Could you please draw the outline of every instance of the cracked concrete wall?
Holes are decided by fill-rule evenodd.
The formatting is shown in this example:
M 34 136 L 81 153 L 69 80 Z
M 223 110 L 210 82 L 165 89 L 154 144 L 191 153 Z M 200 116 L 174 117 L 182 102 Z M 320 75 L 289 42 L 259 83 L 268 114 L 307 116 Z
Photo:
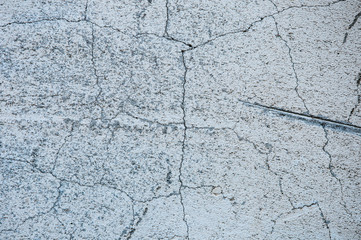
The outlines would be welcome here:
M 205 1 L 161 0 L 97 1 L 93 0 L 61 1 L 12 0 L 0 2 L 0 239 L 361 239 L 361 37 L 361 2 L 357 0 L 294 0 Z

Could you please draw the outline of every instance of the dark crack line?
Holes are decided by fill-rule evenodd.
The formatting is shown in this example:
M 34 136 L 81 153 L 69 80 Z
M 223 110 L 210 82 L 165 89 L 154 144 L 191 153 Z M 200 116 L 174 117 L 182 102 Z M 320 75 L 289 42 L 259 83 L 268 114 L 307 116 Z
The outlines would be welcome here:
M 182 175 L 182 171 L 185 154 L 185 147 L 187 135 L 186 113 L 185 106 L 186 85 L 187 79 L 187 75 L 188 69 L 185 62 L 185 51 L 182 51 L 182 61 L 184 68 L 184 73 L 182 89 L 183 87 L 181 107 L 183 114 L 183 121 L 184 131 L 182 143 L 182 150 L 181 161 L 179 167 L 179 179 L 180 185 L 179 189 L 180 201 L 182 206 L 183 214 L 183 220 L 186 226 L 187 234 L 186 239 L 189 239 L 189 226 L 186 217 L 184 202 L 182 191 L 183 185 Z
M 302 102 L 304 107 L 306 110 L 306 114 L 310 114 L 310 112 L 307 106 L 306 107 L 305 99 L 302 97 L 301 96 L 298 89 L 299 87 L 299 80 L 297 72 L 295 68 L 295 64 L 292 55 L 292 50 L 287 41 L 281 36 L 279 31 L 278 24 L 274 16 L 272 16 L 273 19 L 275 23 L 277 33 L 277 37 L 278 37 L 283 41 L 285 45 L 288 49 L 288 54 L 291 62 L 292 68 L 296 81 L 296 86 L 294 89 L 297 95 Z
M 308 114 L 300 113 L 275 107 L 266 106 L 261 104 L 256 103 L 252 103 L 239 99 L 239 101 L 245 105 L 265 110 L 271 112 L 272 112 L 278 115 L 288 117 L 306 122 L 318 125 L 324 125 L 330 128 L 332 128 L 338 130 L 357 134 L 361 134 L 361 127 L 359 126 L 348 123 L 340 122 L 321 117 Z

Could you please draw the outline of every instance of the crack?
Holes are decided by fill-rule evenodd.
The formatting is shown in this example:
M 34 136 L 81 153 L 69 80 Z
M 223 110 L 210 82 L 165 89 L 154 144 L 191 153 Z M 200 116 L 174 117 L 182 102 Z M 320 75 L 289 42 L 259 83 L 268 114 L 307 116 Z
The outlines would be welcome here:
M 273 170 L 271 168 L 269 162 L 269 156 L 272 152 L 273 150 L 273 146 L 269 144 L 270 145 L 265 144 L 265 145 L 268 150 L 267 152 L 262 152 L 264 151 L 259 150 L 257 144 L 250 140 L 246 138 L 244 138 L 238 135 L 238 133 L 234 130 L 232 129 L 233 132 L 237 137 L 239 141 L 244 141 L 249 143 L 252 144 L 253 148 L 258 151 L 259 155 L 260 154 L 266 155 L 265 164 L 266 167 L 268 171 L 269 171 L 278 178 L 278 182 L 279 188 L 281 195 L 285 196 L 288 200 L 293 210 L 294 209 L 295 209 L 294 205 L 291 200 L 291 199 L 288 195 L 284 193 L 283 189 L 282 184 L 283 177 Z
M 249 25 L 246 28 L 233 31 L 228 32 L 221 34 L 218 35 L 213 38 L 208 40 L 204 42 L 194 46 L 190 49 L 186 50 L 188 51 L 193 50 L 197 48 L 208 44 L 218 39 L 228 35 L 236 34 L 241 33 L 245 33 L 247 32 L 256 24 L 263 21 L 265 19 L 273 16 L 275 14 L 272 14 L 270 15 L 264 16 L 257 20 L 253 22 Z M 274 13 L 276 14 L 278 13 Z
M 333 5 L 341 2 L 345 2 L 347 0 L 337 0 L 326 4 L 306 5 L 294 6 L 290 6 L 277 12 L 277 14 L 279 14 L 285 11 L 287 11 L 291 9 L 298 8 L 310 8 L 325 7 L 329 7 Z
M 136 230 L 136 228 L 143 219 L 143 218 L 146 214 L 148 212 L 148 208 L 147 207 L 143 210 L 142 217 L 139 217 L 137 221 L 135 222 L 135 219 L 134 217 L 133 219 L 132 228 L 131 229 L 127 235 L 126 238 L 128 240 L 132 238 L 132 236 Z M 133 217 L 134 215 L 134 208 L 133 210 Z M 135 223 L 134 225 L 134 221 Z
M 84 20 L 87 21 L 87 16 L 88 8 L 88 4 L 89 0 L 87 0 L 85 5 L 84 16 Z
M 278 220 L 279 219 L 285 214 L 283 213 L 279 214 L 276 218 L 277 219 L 273 219 L 271 220 L 273 223 L 273 225 L 271 229 L 271 232 L 268 234 L 266 235 L 272 235 L 273 233 Z
M 348 210 L 347 205 L 344 199 L 343 184 L 341 180 L 336 174 L 333 170 L 334 170 L 334 167 L 332 163 L 332 155 L 326 149 L 327 146 L 329 142 L 328 133 L 324 125 L 321 125 L 324 131 L 325 135 L 326 141 L 322 148 L 323 151 L 325 152 L 329 159 L 328 169 L 332 177 L 336 179 L 339 184 L 340 188 L 341 198 L 341 204 L 344 208 L 347 214 L 351 216 L 352 220 L 353 218 L 353 217 L 352 213 Z
M 272 146 L 268 144 L 265 144 L 267 149 L 268 149 L 268 152 L 263 152 L 262 150 L 258 149 L 258 148 L 257 144 L 250 140 L 246 138 L 239 136 L 239 134 L 233 129 L 232 129 L 234 134 L 236 135 L 239 141 L 244 141 L 253 145 L 253 148 L 258 151 L 258 153 L 267 155 L 268 156 L 272 151 Z M 270 170 L 269 166 L 268 161 L 266 161 L 266 165 L 268 168 L 268 170 Z
M 325 134 L 326 141 L 323 147 L 322 148 L 323 150 L 327 155 L 329 159 L 329 163 L 328 168 L 332 177 L 336 178 L 339 182 L 339 180 L 336 175 L 333 171 L 334 167 L 332 164 L 332 157 L 330 153 L 326 150 L 326 146 L 327 146 L 329 142 L 328 133 L 324 126 L 322 126 Z
M 287 117 L 298 120 L 317 125 L 323 125 L 333 129 L 338 130 L 343 132 L 347 132 L 357 134 L 361 134 L 361 126 L 354 125 L 349 123 L 332 120 L 322 117 L 316 116 L 309 114 L 300 113 L 275 107 L 272 107 L 256 103 L 252 103 L 239 99 L 240 102 L 247 106 L 256 108 L 271 112 L 276 114 L 280 116 Z
M 74 238 L 73 234 L 74 236 L 74 234 L 77 230 L 77 228 L 72 231 L 73 232 L 68 232 L 68 229 L 67 231 L 65 224 L 59 219 L 59 215 L 58 217 L 55 213 L 54 216 L 60 224 L 61 224 L 64 229 L 66 234 L 69 235 L 69 240 L 75 239 Z M 56 213 L 57 213 L 57 212 L 55 209 Z
M 83 19 L 75 20 L 71 20 L 64 18 L 47 18 L 49 19 L 44 19 L 29 21 L 18 21 L 12 22 L 2 25 L 0 25 L 0 28 L 5 27 L 12 25 L 22 25 L 38 23 L 45 22 L 63 21 L 65 21 L 71 23 L 78 23 L 84 21 Z
M 120 240 L 121 240 L 123 236 L 127 237 L 127 239 L 130 239 L 135 230 L 133 227 L 135 222 L 135 219 L 137 214 L 135 212 L 134 203 L 132 200 L 132 218 L 131 222 L 129 226 L 125 227 L 121 234 L 121 236 L 117 239 Z M 129 233 L 128 231 L 129 228 Z
M 155 196 L 149 199 L 145 200 L 134 200 L 135 202 L 142 203 L 148 203 L 153 201 L 154 200 L 164 198 L 169 198 L 173 196 L 178 196 L 181 194 L 178 192 L 172 192 L 172 193 L 165 195 L 163 195 Z
M 284 43 L 287 48 L 288 48 L 288 52 L 289 58 L 291 62 L 292 68 L 296 81 L 296 87 L 293 89 L 295 90 L 297 95 L 302 102 L 304 107 L 306 110 L 306 114 L 310 114 L 310 112 L 307 106 L 306 107 L 305 99 L 301 97 L 301 96 L 298 89 L 299 87 L 299 80 L 298 75 L 295 68 L 295 64 L 293 60 L 292 54 L 292 50 L 289 45 L 287 41 L 281 36 L 279 31 L 278 24 L 274 16 L 271 17 L 273 18 L 276 28 L 277 34 L 276 36 L 280 38 Z
M 4 229 L 0 231 L 0 233 L 7 232 L 15 232 L 28 221 L 31 220 L 38 218 L 47 214 L 54 210 L 56 206 L 60 200 L 62 192 L 60 189 L 62 186 L 62 180 L 61 182 L 60 180 L 59 185 L 57 188 L 58 193 L 56 198 L 54 202 L 51 207 L 47 210 L 43 212 L 38 213 L 32 216 L 30 216 L 26 218 L 13 229 Z M 25 162 L 18 160 L 16 161 L 21 162 L 25 163 Z
M 142 32 L 144 33 L 139 33 L 133 36 L 133 37 L 138 38 L 141 36 L 146 35 L 154 36 L 160 38 L 166 39 L 166 40 L 175 42 L 179 43 L 183 43 L 182 44 L 187 46 L 188 47 L 192 48 L 193 47 L 192 45 L 188 43 L 175 38 L 168 35 L 164 36 L 166 35 L 160 36 L 154 33 Z
M 318 201 L 316 201 L 309 204 L 305 204 L 299 207 L 293 207 L 292 210 L 285 213 L 282 213 L 277 216 L 276 219 L 270 220 L 274 223 L 273 224 L 270 234 L 269 232 L 269 235 L 272 235 L 275 229 L 276 224 L 279 219 L 284 215 L 287 215 L 292 213 L 292 211 L 299 210 L 301 210 L 305 208 L 310 208 L 314 206 L 318 206 L 317 207 L 320 212 L 321 217 L 323 222 L 328 230 L 329 238 L 332 239 L 331 236 L 331 232 L 329 226 L 330 221 L 327 220 L 320 206 Z
M 352 28 L 356 23 L 359 17 L 361 17 L 361 12 L 359 12 L 354 18 L 353 22 L 349 25 L 348 30 L 352 29 Z
M 354 113 L 354 112 L 361 103 L 361 92 L 359 92 L 359 90 L 357 90 L 358 94 L 357 98 L 358 96 L 357 102 L 351 110 L 351 111 L 348 117 L 348 121 L 349 123 L 352 116 Z M 357 84 L 357 89 L 358 89 L 359 89 L 361 82 L 361 72 L 360 72 L 357 77 L 356 86 Z
M 184 122 L 176 122 L 162 123 L 157 121 L 153 121 L 145 118 L 143 118 L 136 116 L 131 113 L 127 111 L 125 111 L 121 112 L 127 115 L 132 118 L 139 120 L 143 122 L 150 123 L 148 124 L 153 124 L 161 126 L 173 126 L 184 125 Z
M 275 8 L 278 13 L 279 11 L 278 6 L 275 4 L 273 0 L 269 0 L 271 3 Z
M 205 188 L 209 188 L 211 189 L 211 193 L 217 196 L 218 195 L 222 195 L 222 198 L 225 200 L 227 200 L 234 203 L 235 199 L 234 197 L 228 197 L 224 194 L 223 189 L 223 187 L 219 185 L 206 185 L 194 186 L 196 187 L 191 186 L 183 185 L 183 188 L 186 189 L 196 190 Z M 220 188 L 220 192 L 218 193 L 213 193 L 213 190 L 217 189 L 215 188 Z
M 331 234 L 331 233 L 330 229 L 329 224 L 331 222 L 326 219 L 324 214 L 318 202 L 316 202 L 316 204 L 320 212 L 320 214 L 324 223 L 325 224 L 327 229 L 328 229 L 329 238 L 330 240 L 332 239 Z
M 94 48 L 95 37 L 94 32 L 94 25 L 95 24 L 91 23 L 91 27 L 92 31 L 91 32 L 92 36 L 91 49 L 91 60 L 95 77 L 96 77 L 96 83 L 95 83 L 99 89 L 99 93 L 97 95 L 95 99 L 95 101 L 97 104 L 101 108 L 102 116 L 104 111 L 104 110 L 102 106 L 100 106 L 99 102 L 99 98 L 102 93 L 103 90 L 99 83 L 99 79 L 100 77 L 97 73 L 96 65 L 95 61 Z
M 247 28 L 232 31 L 220 34 L 211 39 L 208 40 L 204 42 L 194 46 L 187 50 L 185 51 L 190 51 L 202 46 L 206 45 L 212 42 L 217 39 L 228 35 L 248 32 L 254 25 L 263 21 L 263 20 L 271 17 L 274 18 L 274 16 L 278 15 L 284 12 L 294 8 L 307 8 L 324 7 L 328 7 L 337 3 L 347 1 L 345 0 L 339 0 L 326 4 L 312 5 L 306 6 L 308 5 L 295 6 L 291 6 L 287 8 L 280 10 L 276 10 L 276 12 L 275 13 L 260 17 L 259 19 L 249 24 Z M 275 7 L 277 9 L 278 9 L 277 5 L 276 5 L 270 0 Z
M 130 194 L 122 190 L 115 186 L 105 183 L 101 181 L 96 182 L 93 184 L 84 184 L 77 181 L 71 180 L 69 180 L 65 178 L 60 177 L 56 175 L 51 172 L 49 172 L 42 170 L 29 161 L 16 159 L 17 158 L 2 158 L 0 159 L 11 161 L 18 162 L 30 165 L 32 169 L 37 171 L 42 174 L 49 174 L 54 178 L 60 182 L 64 182 L 79 185 L 79 186 L 93 188 L 97 186 L 102 186 L 120 192 L 124 194 L 134 203 L 134 202 L 141 203 L 147 203 L 157 199 L 163 198 L 167 198 L 180 195 L 180 193 L 178 192 L 173 192 L 169 194 L 165 195 L 161 195 L 152 197 L 148 199 L 143 200 L 141 199 L 137 199 L 133 198 Z
M 319 204 L 318 203 L 317 201 L 309 204 L 305 204 L 299 207 L 293 207 L 292 211 L 293 210 L 298 210 L 302 209 L 306 207 L 308 208 Z
M 59 155 L 60 152 L 68 141 L 69 138 L 72 137 L 74 129 L 74 126 L 76 122 L 74 121 L 72 124 L 70 131 L 70 133 L 66 136 L 64 137 L 62 145 L 60 146 L 55 155 L 55 157 L 52 169 L 49 171 L 52 173 L 54 173 L 57 163 Z
M 182 145 L 182 150 L 181 161 L 179 167 L 179 177 L 180 186 L 179 188 L 180 202 L 182 206 L 183 214 L 183 220 L 186 226 L 187 235 L 185 239 L 189 239 L 189 227 L 188 223 L 186 219 L 185 206 L 184 206 L 182 190 L 183 185 L 182 174 L 182 170 L 185 154 L 185 147 L 187 135 L 186 113 L 185 106 L 185 100 L 186 90 L 185 86 L 187 82 L 187 75 L 188 69 L 185 62 L 185 55 L 184 57 L 185 52 L 183 49 L 181 57 L 184 68 L 183 87 L 182 85 L 183 91 L 181 105 L 182 110 L 183 114 L 183 121 L 184 131 Z
M 178 42 L 183 44 L 187 46 L 188 47 L 192 48 L 193 46 L 190 44 L 180 40 L 174 38 L 168 35 L 164 37 L 167 38 L 165 39 L 172 41 Z
M 169 0 L 166 0 L 166 20 L 164 32 L 163 36 L 165 37 L 169 37 L 168 31 L 169 19 Z
M 361 12 L 359 12 L 354 18 L 351 24 L 348 26 L 347 31 L 351 30 L 361 16 Z M 348 32 L 346 32 L 344 38 L 343 43 L 346 43 L 348 35 Z

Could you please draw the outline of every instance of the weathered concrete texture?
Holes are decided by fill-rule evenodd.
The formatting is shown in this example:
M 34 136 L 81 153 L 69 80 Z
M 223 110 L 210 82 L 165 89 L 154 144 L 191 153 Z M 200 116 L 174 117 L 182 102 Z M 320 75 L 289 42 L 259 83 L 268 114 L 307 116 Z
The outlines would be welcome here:
M 179 0 L 83 1 L 0 1 L 0 239 L 338 239 L 361 239 L 361 39 L 361 4 L 360 0 L 288 1 L 283 0 L 241 1 L 183 1 Z

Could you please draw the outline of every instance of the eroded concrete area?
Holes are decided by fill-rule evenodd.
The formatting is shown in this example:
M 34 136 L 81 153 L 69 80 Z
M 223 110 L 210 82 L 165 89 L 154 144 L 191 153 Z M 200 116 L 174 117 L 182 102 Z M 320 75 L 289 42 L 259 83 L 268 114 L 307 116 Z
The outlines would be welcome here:
M 283 0 L 217 1 L 145 0 L 114 1 L 59 1 L 13 0 L 0 3 L 0 239 L 338 239 L 361 239 L 361 39 L 361 2 L 357 0 L 287 1 Z

